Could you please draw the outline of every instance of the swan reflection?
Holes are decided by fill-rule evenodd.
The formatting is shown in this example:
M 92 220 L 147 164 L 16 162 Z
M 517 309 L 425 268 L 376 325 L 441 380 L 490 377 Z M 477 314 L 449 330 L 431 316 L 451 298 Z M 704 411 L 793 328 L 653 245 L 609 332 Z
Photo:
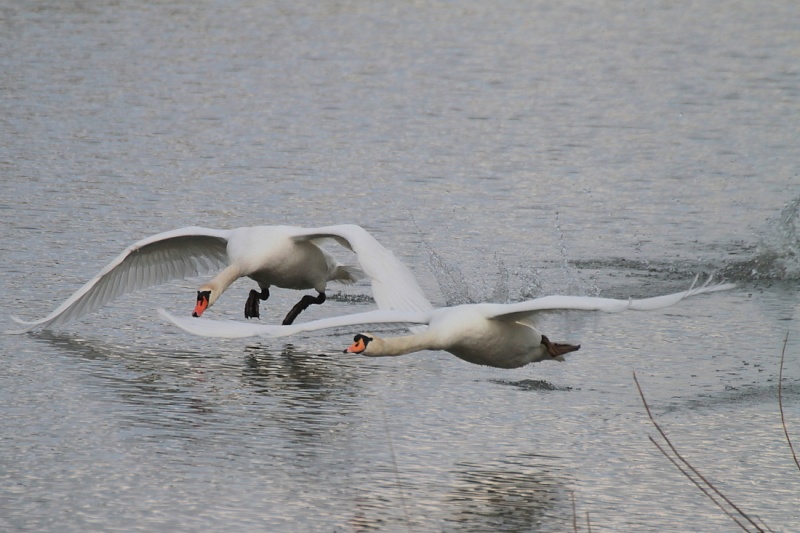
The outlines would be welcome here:
M 564 474 L 556 463 L 550 465 L 547 457 L 532 455 L 519 455 L 488 462 L 467 462 L 458 464 L 457 480 L 445 503 L 453 510 L 445 520 L 444 531 L 472 532 L 549 531 L 563 531 L 572 519 L 572 501 Z

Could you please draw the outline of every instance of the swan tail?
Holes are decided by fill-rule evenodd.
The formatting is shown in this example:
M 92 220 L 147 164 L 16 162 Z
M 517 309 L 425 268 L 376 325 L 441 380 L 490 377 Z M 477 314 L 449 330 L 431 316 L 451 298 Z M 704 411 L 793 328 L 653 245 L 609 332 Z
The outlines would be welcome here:
M 362 269 L 356 266 L 352 266 L 338 265 L 335 271 L 332 279 L 345 284 L 352 284 L 366 277 L 366 275 Z

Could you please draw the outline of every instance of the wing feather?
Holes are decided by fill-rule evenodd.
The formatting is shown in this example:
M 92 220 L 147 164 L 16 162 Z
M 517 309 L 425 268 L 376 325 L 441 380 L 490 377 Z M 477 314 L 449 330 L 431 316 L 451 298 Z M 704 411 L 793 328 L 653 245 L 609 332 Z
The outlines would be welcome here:
M 235 321 L 175 316 L 163 309 L 158 309 L 159 313 L 162 317 L 188 332 L 193 334 L 207 337 L 240 338 L 258 336 L 281 337 L 303 332 L 340 327 L 370 324 L 428 324 L 433 312 L 379 310 L 332 317 L 298 324 L 286 325 L 265 325 Z
M 480 304 L 486 318 L 508 321 L 517 321 L 532 318 L 536 315 L 546 311 L 569 310 L 598 311 L 614 313 L 628 310 L 647 311 L 669 307 L 688 297 L 735 288 L 734 284 L 722 284 L 710 285 L 711 278 L 702 286 L 694 289 L 694 282 L 689 290 L 645 299 L 631 299 L 627 300 L 593 297 L 565 296 L 554 295 L 512 304 Z
M 288 326 L 268 325 L 229 321 L 221 321 L 199 318 L 177 317 L 160 308 L 159 313 L 162 317 L 188 332 L 197 335 L 209 337 L 238 338 L 257 336 L 281 337 L 298 333 L 339 327 L 369 324 L 429 324 L 436 312 L 432 309 L 424 311 L 379 310 L 327 318 Z M 623 300 L 604 298 L 565 296 L 551 296 L 514 304 L 473 304 L 476 308 L 480 309 L 486 318 L 508 321 L 529 321 L 539 312 L 559 310 L 576 310 L 614 312 L 629 310 L 653 310 L 671 306 L 687 297 L 734 288 L 734 284 L 721 284 L 709 286 L 708 282 L 702 287 L 682 292 L 639 300 Z
M 343 246 L 355 252 L 362 269 L 371 279 L 373 296 L 380 310 L 428 311 L 434 308 L 423 292 L 411 271 L 386 248 L 364 229 L 356 225 L 338 225 L 327 227 L 307 229 L 298 229 L 297 234 L 293 237 L 295 241 L 326 239 L 333 239 Z
M 123 278 L 117 271 L 111 278 L 109 283 L 112 287 L 111 299 L 116 299 L 123 291 L 123 286 L 124 282 Z
M 227 265 L 227 243 L 230 231 L 193 227 L 188 227 L 151 236 L 130 246 L 105 267 L 100 272 L 45 318 L 30 322 L 25 322 L 13 317 L 17 322 L 25 324 L 25 328 L 7 333 L 23 333 L 36 328 L 51 328 L 91 312 L 124 294 L 177 279 L 182 279 L 198 275 Z

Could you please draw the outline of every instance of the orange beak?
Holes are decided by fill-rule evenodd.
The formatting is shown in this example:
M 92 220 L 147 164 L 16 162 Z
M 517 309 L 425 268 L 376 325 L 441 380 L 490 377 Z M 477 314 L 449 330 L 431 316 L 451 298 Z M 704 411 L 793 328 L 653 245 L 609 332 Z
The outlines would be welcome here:
M 192 314 L 193 317 L 200 317 L 207 308 L 209 303 L 209 298 L 207 292 L 198 292 L 198 294 L 196 306 Z
M 344 350 L 344 353 L 360 353 L 366 350 L 366 345 L 363 337 L 358 337 L 356 341 L 350 346 Z

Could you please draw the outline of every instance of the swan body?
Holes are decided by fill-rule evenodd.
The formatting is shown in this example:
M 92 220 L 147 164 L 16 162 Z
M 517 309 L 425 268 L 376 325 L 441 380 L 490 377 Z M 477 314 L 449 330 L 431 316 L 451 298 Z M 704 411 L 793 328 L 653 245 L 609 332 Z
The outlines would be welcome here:
M 535 319 L 543 313 L 562 310 L 599 311 L 613 313 L 629 310 L 649 311 L 669 307 L 688 297 L 734 288 L 733 284 L 710 285 L 710 280 L 705 285 L 685 291 L 651 298 L 623 300 L 597 297 L 551 296 L 510 304 L 479 303 L 423 310 L 378 310 L 317 320 L 305 323 L 282 326 L 253 324 L 241 322 L 178 318 L 163 310 L 159 310 L 160 315 L 188 332 L 202 336 L 235 338 L 257 336 L 280 337 L 296 333 L 369 324 L 402 324 L 425 325 L 424 329 L 414 329 L 411 335 L 387 338 L 365 333 L 356 335 L 353 344 L 344 351 L 369 356 L 396 356 L 423 350 L 444 350 L 470 363 L 502 368 L 517 368 L 533 362 L 551 359 L 563 361 L 565 354 L 577 350 L 581 346 L 554 343 L 535 328 Z
M 490 318 L 483 304 L 468 304 L 436 310 L 431 314 L 427 329 L 412 335 L 388 338 L 382 338 L 372 334 L 357 334 L 353 344 L 346 349 L 345 353 L 356 353 L 374 357 L 402 355 L 423 350 L 442 350 L 470 363 L 501 368 L 516 368 L 551 358 L 564 361 L 563 354 L 580 349 L 578 345 L 553 344 L 532 325 L 521 322 Z
M 261 292 L 251 291 L 245 310 L 245 317 L 258 317 L 258 300 L 268 298 L 270 286 L 297 290 L 314 289 L 320 294 L 316 297 L 307 295 L 290 311 L 284 322 L 289 323 L 310 304 L 324 302 L 327 283 L 333 281 L 351 283 L 366 275 L 371 278 L 374 299 L 380 309 L 426 310 L 432 307 L 423 294 L 410 271 L 364 229 L 355 225 L 337 225 L 318 228 L 303 228 L 288 226 L 270 226 L 246 227 L 228 230 L 189 227 L 161 233 L 144 239 L 128 247 L 93 278 L 45 318 L 30 323 L 11 317 L 27 327 L 9 333 L 23 333 L 37 328 L 46 329 L 55 327 L 94 311 L 123 294 L 153 286 L 210 272 L 214 269 L 221 269 L 213 279 L 199 287 L 194 316 L 200 316 L 237 278 L 248 277 L 257 282 Z M 342 265 L 329 252 L 318 246 L 321 240 L 332 239 L 356 254 L 361 268 Z

